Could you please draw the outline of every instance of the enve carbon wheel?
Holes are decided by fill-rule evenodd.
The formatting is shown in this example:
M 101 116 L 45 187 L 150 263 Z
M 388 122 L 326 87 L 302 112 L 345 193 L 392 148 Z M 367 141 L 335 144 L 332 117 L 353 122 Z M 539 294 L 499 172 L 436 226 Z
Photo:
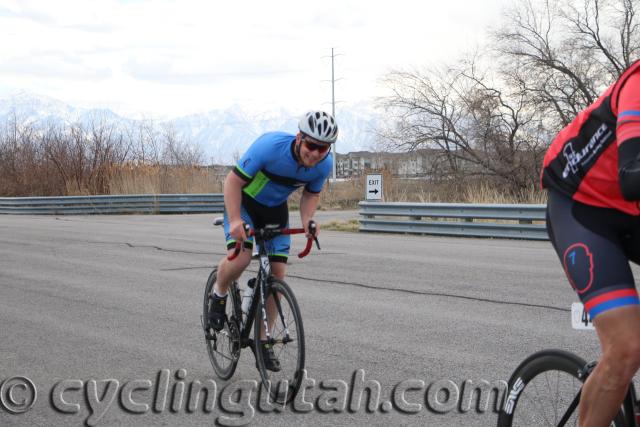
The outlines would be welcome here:
M 581 388 L 583 382 L 579 378 L 579 371 L 586 366 L 586 362 L 578 356 L 562 350 L 543 350 L 532 355 L 522 362 L 512 375 L 508 384 L 508 393 L 505 397 L 504 404 L 498 416 L 498 427 L 523 426 L 557 426 L 575 397 Z M 578 426 L 578 408 L 575 408 L 565 425 L 570 426 Z M 623 415 L 620 411 L 611 425 L 620 427 L 625 425 Z
M 205 327 L 205 340 L 210 360 L 215 372 L 220 379 L 225 380 L 229 379 L 235 371 L 238 362 L 240 351 L 240 337 L 238 324 L 234 314 L 239 303 L 237 285 L 236 281 L 230 286 L 226 306 L 227 320 L 222 330 L 216 332 L 212 328 L 208 329 L 208 313 L 211 302 L 210 296 L 214 284 L 216 280 L 217 269 L 213 269 L 207 281 L 204 294 L 203 315 L 203 323 Z
M 269 391 L 272 402 L 285 404 L 293 400 L 300 386 L 305 362 L 305 349 L 303 323 L 298 305 L 294 295 L 289 286 L 284 282 L 270 277 L 265 297 L 268 321 L 273 350 L 280 363 L 281 370 L 277 373 L 266 369 L 263 354 L 259 347 L 261 339 L 265 338 L 263 312 L 258 305 L 254 325 L 255 353 L 258 368 L 265 388 Z

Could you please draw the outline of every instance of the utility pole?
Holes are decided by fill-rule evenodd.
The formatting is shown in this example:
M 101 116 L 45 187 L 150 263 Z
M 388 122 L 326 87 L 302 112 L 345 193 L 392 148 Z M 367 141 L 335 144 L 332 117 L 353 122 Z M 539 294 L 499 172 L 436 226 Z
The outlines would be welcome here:
M 335 88 L 334 65 L 334 48 L 331 48 L 331 77 L 332 99 L 332 116 L 337 120 L 335 114 Z M 333 163 L 333 180 L 336 180 L 337 156 L 336 141 L 333 145 L 333 152 L 334 156 Z
M 335 103 L 336 105 L 335 96 L 335 82 L 340 79 L 335 79 L 335 57 L 340 55 L 334 53 L 334 48 L 331 48 L 331 94 L 332 114 L 334 118 L 337 121 L 335 113 Z M 337 177 L 336 169 L 337 167 L 337 158 L 336 143 L 334 143 L 332 148 L 333 152 L 333 163 L 332 180 L 329 181 L 335 181 Z

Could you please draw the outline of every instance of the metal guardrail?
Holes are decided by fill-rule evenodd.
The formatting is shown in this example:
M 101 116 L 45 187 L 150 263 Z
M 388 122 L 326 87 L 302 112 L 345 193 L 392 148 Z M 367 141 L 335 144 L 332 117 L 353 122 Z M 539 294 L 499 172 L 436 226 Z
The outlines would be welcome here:
M 546 205 L 533 204 L 490 204 L 404 203 L 360 202 L 360 231 L 448 235 L 470 237 L 489 237 L 540 240 L 548 240 L 545 222 Z
M 87 196 L 47 197 L 0 197 L 0 214 L 51 215 L 79 215 L 102 214 L 135 214 L 139 213 L 150 214 L 206 213 L 220 213 L 224 211 L 223 194 L 166 194 L 150 195 L 121 195 Z
M 545 205 L 494 205 L 434 203 L 430 204 L 404 203 L 360 202 L 360 231 L 448 235 L 472 237 L 491 237 L 548 240 L 545 224 Z M 130 214 L 222 213 L 224 209 L 223 194 L 162 194 L 160 195 L 128 195 L 0 198 L 0 214 L 51 215 Z

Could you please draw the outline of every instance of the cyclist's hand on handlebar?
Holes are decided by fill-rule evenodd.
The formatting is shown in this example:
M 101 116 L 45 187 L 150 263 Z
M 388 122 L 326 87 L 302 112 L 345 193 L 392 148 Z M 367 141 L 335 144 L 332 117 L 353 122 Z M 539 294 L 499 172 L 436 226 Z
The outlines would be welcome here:
M 237 220 L 230 221 L 230 225 L 229 232 L 230 236 L 238 242 L 244 242 L 247 238 L 246 229 L 244 223 L 241 218 Z
M 247 240 L 249 234 L 251 230 L 249 225 L 241 221 L 234 221 L 230 223 L 230 229 L 229 233 L 235 240 L 235 248 L 232 254 L 227 255 L 227 260 L 231 261 L 235 259 L 239 254 L 239 253 L 245 249 L 244 245 L 244 241 Z M 241 230 L 238 233 L 238 223 Z
M 306 239 L 315 239 L 319 234 L 320 229 L 320 225 L 313 220 L 311 220 L 306 224 L 304 226 Z
M 315 241 L 317 248 L 320 249 L 320 247 L 319 242 L 317 237 L 319 234 L 320 227 L 319 224 L 312 220 L 310 220 L 306 226 L 305 228 L 306 236 L 309 241 L 308 247 L 310 248 L 310 244 L 311 240 Z

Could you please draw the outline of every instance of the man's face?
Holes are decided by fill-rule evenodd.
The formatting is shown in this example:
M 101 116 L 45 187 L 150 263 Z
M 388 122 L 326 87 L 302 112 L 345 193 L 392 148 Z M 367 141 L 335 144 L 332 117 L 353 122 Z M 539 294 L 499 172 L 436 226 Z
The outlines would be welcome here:
M 299 152 L 300 160 L 305 167 L 312 167 L 324 159 L 331 146 L 331 145 L 316 140 L 306 135 L 298 134 L 300 148 Z

